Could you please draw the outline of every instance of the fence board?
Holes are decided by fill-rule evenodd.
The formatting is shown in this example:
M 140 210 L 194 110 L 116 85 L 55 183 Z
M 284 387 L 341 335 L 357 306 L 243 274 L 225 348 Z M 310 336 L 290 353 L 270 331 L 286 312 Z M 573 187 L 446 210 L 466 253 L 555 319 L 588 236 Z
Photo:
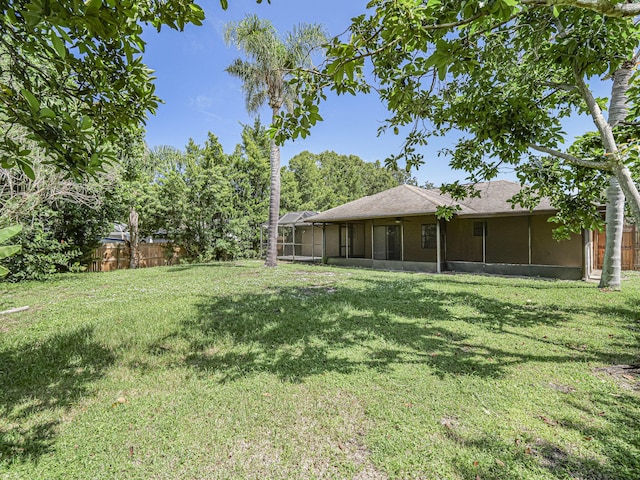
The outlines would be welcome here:
M 129 249 L 125 244 L 117 243 L 108 243 L 103 245 L 95 250 L 89 268 L 90 271 L 99 272 L 103 272 L 129 268 L 130 256 Z M 179 247 L 171 247 L 167 244 L 159 243 L 144 243 L 139 246 L 140 257 L 139 268 L 145 268 L 175 264 L 178 260 L 184 256 L 183 250 Z M 174 251 L 169 251 L 170 247 Z
M 623 232 L 623 238 L 621 251 L 622 259 L 621 261 L 623 270 L 640 270 L 640 231 L 638 231 L 634 225 L 625 224 Z M 596 250 L 596 264 L 594 268 L 601 269 L 603 265 L 606 240 L 606 235 L 605 231 L 601 232 L 594 232 L 595 238 L 594 247 Z

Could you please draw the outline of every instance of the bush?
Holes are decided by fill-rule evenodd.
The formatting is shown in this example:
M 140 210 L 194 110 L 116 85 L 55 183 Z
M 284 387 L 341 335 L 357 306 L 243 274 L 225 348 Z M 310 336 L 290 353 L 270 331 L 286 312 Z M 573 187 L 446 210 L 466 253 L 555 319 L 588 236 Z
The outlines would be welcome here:
M 57 272 L 69 271 L 72 264 L 80 258 L 82 253 L 78 247 L 57 238 L 52 230 L 48 228 L 41 219 L 37 219 L 30 226 L 25 226 L 19 236 L 14 237 L 14 243 L 22 245 L 22 252 L 6 260 L 6 265 L 11 273 L 3 279 L 12 282 L 27 280 L 42 280 Z

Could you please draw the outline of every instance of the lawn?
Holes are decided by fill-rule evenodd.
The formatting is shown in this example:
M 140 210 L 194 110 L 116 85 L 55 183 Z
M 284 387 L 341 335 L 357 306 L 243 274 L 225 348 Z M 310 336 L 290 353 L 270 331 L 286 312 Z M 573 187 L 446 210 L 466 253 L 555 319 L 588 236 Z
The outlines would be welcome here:
M 294 265 L 265 269 L 257 261 L 59 276 L 49 283 L 0 284 L 0 310 L 29 304 L 30 310 L 0 317 L 0 479 L 130 479 L 287 478 L 564 479 L 637 479 L 640 474 L 640 392 L 635 371 L 613 366 L 639 364 L 640 276 L 625 280 L 622 292 L 600 292 L 593 284 L 466 275 L 431 275 Z

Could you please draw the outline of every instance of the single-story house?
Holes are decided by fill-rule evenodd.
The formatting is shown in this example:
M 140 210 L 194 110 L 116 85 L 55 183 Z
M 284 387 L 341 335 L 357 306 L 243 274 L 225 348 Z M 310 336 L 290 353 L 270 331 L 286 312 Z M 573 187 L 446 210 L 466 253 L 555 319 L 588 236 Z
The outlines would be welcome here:
M 480 196 L 457 201 L 435 189 L 425 189 L 409 185 L 403 185 L 353 201 L 305 219 L 308 224 L 322 226 L 322 256 L 328 264 L 439 273 L 449 271 L 534 276 L 568 279 L 589 278 L 592 267 L 591 232 L 585 231 L 580 235 L 572 235 L 569 240 L 557 241 L 552 238 L 552 230 L 557 225 L 548 221 L 556 211 L 545 198 L 531 211 L 508 202 L 521 188 L 519 184 L 507 180 L 475 184 Z M 458 204 L 459 210 L 450 221 L 436 219 L 436 207 Z
M 320 226 L 308 222 L 307 218 L 311 217 L 318 214 L 318 212 L 312 211 L 298 211 L 285 213 L 278 221 L 278 229 L 277 256 L 282 259 L 305 261 L 313 261 L 321 259 L 322 247 L 322 231 Z M 268 229 L 268 223 L 263 223 L 261 231 L 261 257 L 263 252 L 266 251 L 266 242 L 267 238 L 263 231 Z
M 130 234 L 128 230 L 128 225 L 124 223 L 114 223 L 111 231 L 99 241 L 103 244 L 114 243 L 126 243 L 130 238 Z M 160 229 L 152 235 L 140 238 L 140 241 L 144 243 L 167 243 L 166 234 L 166 230 Z

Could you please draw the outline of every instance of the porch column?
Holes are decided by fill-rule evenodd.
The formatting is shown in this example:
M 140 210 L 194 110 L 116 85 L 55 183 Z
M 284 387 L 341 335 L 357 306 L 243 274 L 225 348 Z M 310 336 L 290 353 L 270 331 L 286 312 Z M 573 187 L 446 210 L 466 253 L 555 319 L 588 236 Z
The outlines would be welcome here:
M 436 256 L 437 264 L 436 269 L 436 273 L 441 273 L 441 263 L 442 259 L 441 252 L 441 231 L 440 220 L 436 218 Z
M 374 254 L 375 249 L 374 240 L 374 235 L 375 219 L 372 219 L 371 224 L 371 259 L 373 260 L 375 259 Z
M 322 228 L 322 255 L 323 259 L 326 258 L 326 225 L 327 224 L 323 223 Z
M 532 263 L 532 231 L 531 220 L 531 216 L 528 216 L 528 264 L 531 265 Z
M 345 242 L 345 258 L 348 259 L 349 259 L 349 243 L 350 239 L 349 232 L 349 222 L 346 222 Z
M 583 280 L 588 281 L 591 276 L 593 266 L 592 249 L 592 232 L 584 228 L 582 232 L 583 246 Z
M 292 227 L 292 258 L 295 262 L 295 248 L 296 244 L 295 231 L 295 223 Z
M 312 223 L 312 247 L 311 251 L 312 255 L 312 260 L 316 259 L 315 258 L 315 223 Z
M 404 220 L 402 217 L 401 222 L 401 261 L 404 262 L 404 249 L 405 251 L 404 244 Z
M 486 265 L 486 220 L 482 220 L 482 234 L 483 232 L 482 239 L 482 263 Z

